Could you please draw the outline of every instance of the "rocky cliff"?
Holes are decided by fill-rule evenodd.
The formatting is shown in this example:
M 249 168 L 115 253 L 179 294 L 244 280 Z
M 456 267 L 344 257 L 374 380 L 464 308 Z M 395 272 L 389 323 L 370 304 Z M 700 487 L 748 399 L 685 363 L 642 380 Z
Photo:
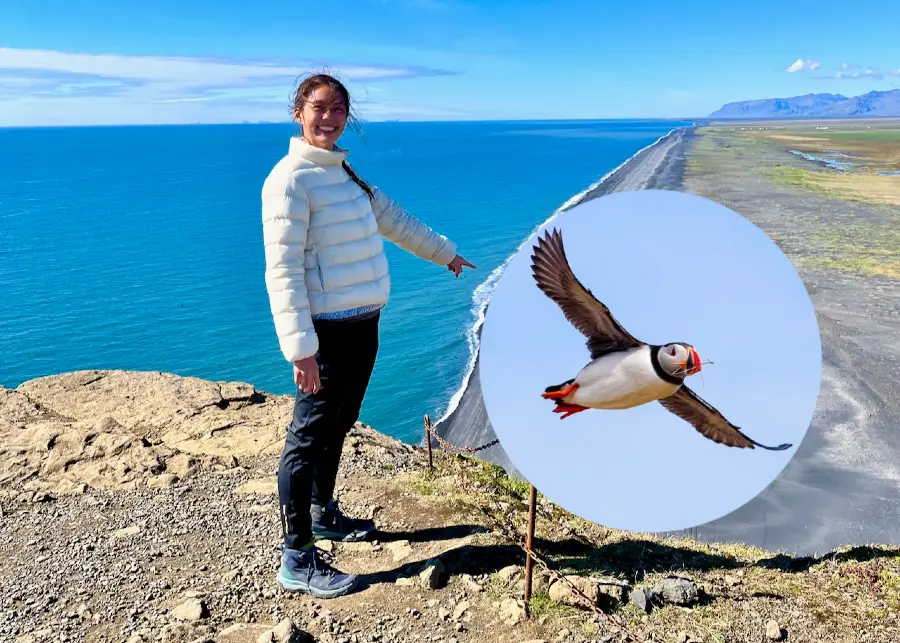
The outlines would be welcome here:
M 492 465 L 438 451 L 430 471 L 424 449 L 400 443 L 360 423 L 348 436 L 337 490 L 347 512 L 374 518 L 379 529 L 373 542 L 354 544 L 324 542 L 319 545 L 338 567 L 362 575 L 362 591 L 328 602 L 285 593 L 274 582 L 280 538 L 275 475 L 293 399 L 269 395 L 243 383 L 211 382 L 157 373 L 90 371 L 41 378 L 0 393 L 0 640 L 33 643 L 45 641 L 230 643 L 315 640 L 333 643 L 524 641 L 765 641 L 889 641 L 900 623 L 900 548 L 871 547 L 833 553 L 818 559 L 793 559 L 739 546 L 719 546 L 609 530 L 573 517 L 539 496 L 535 549 L 539 557 L 531 603 L 522 602 L 524 554 L 521 549 L 528 487 Z

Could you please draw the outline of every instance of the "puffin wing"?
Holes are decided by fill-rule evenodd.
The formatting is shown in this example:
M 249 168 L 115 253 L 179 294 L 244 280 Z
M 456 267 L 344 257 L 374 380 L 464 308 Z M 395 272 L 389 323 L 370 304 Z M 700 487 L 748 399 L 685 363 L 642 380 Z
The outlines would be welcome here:
M 764 449 L 778 451 L 790 448 L 792 444 L 782 444 L 776 447 L 763 445 L 753 440 L 746 435 L 736 426 L 730 422 L 717 410 L 702 399 L 687 386 L 683 384 L 677 392 L 667 397 L 658 400 L 660 404 L 673 414 L 688 422 L 705 437 L 719 444 L 741 448 L 753 448 L 757 446 Z
M 533 276 L 540 290 L 560 307 L 566 318 L 575 328 L 588 338 L 587 346 L 593 360 L 610 352 L 646 345 L 635 338 L 622 327 L 613 316 L 606 305 L 595 298 L 590 291 L 581 284 L 572 271 L 565 254 L 561 233 L 555 228 L 552 233 L 547 232 L 544 238 L 539 238 L 532 257 L 532 268 Z

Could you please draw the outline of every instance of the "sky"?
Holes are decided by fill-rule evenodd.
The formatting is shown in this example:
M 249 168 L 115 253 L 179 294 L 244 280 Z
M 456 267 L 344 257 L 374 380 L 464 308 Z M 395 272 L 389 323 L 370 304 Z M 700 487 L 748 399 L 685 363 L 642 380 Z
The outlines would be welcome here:
M 794 444 L 788 451 L 738 449 L 716 444 L 656 402 L 625 410 L 586 410 L 561 420 L 552 402 L 540 397 L 545 388 L 572 379 L 590 360 L 584 337 L 567 322 L 558 306 L 535 286 L 530 267 L 535 238 L 531 238 L 510 262 L 499 281 L 486 315 L 481 339 L 480 380 L 489 421 L 514 465 L 544 496 L 573 513 L 600 525 L 639 532 L 675 531 L 699 526 L 736 510 L 764 490 L 793 458 L 812 420 L 820 388 L 822 365 L 818 325 L 811 299 L 791 263 L 765 233 L 742 216 L 714 202 L 681 192 L 635 190 L 594 199 L 564 212 L 540 230 L 559 228 L 574 273 L 633 336 L 648 343 L 689 342 L 707 364 L 686 384 L 757 442 L 768 445 Z
M 0 126 L 250 122 L 288 120 L 290 95 L 299 75 L 328 67 L 348 83 L 360 116 L 367 120 L 447 120 L 673 118 L 704 116 L 730 101 L 823 92 L 851 95 L 900 87 L 900 49 L 896 45 L 896 25 L 900 23 L 900 2 L 874 0 L 858 11 L 843 4 L 808 1 L 737 3 L 683 2 L 600 3 L 595 1 L 497 0 L 351 0 L 321 5 L 275 0 L 260 5 L 242 0 L 160 0 L 153 2 L 82 0 L 0 0 Z

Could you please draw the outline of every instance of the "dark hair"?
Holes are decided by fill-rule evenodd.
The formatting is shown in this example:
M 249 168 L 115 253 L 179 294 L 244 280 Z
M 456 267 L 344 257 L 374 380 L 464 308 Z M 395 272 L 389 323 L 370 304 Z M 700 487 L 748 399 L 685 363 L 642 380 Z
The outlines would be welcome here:
M 301 111 L 304 105 L 315 90 L 324 86 L 328 87 L 342 98 L 348 114 L 347 124 L 355 131 L 359 132 L 360 128 L 358 119 L 351 110 L 351 102 L 349 93 L 345 86 L 333 76 L 321 73 L 310 75 L 301 82 L 294 95 L 293 102 L 293 110 L 295 115 Z M 370 199 L 374 201 L 374 194 L 372 188 L 362 179 L 356 173 L 345 160 L 342 165 L 349 177 L 360 186 Z

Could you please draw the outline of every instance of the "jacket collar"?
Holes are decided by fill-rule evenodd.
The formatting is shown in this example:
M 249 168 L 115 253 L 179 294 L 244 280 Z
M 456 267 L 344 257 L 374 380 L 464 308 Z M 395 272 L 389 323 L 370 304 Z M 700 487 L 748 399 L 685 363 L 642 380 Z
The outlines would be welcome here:
M 332 166 L 341 165 L 345 160 L 347 156 L 347 151 L 335 145 L 333 150 L 327 150 L 315 147 L 306 142 L 299 136 L 294 136 L 290 138 L 289 155 L 294 156 L 301 157 L 315 164 Z

